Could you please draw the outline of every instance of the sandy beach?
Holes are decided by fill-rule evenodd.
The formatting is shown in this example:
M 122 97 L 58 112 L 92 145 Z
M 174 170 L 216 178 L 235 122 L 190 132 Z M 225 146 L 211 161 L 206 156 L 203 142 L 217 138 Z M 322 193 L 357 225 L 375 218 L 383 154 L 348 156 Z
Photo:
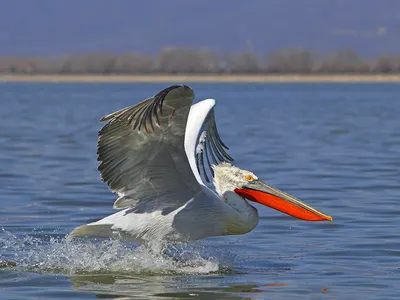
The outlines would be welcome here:
M 382 75 L 378 74 L 370 75 L 361 74 L 325 75 L 158 75 L 155 74 L 151 75 L 0 75 L 0 82 L 68 82 L 72 83 L 76 82 L 111 83 L 117 83 L 130 82 L 134 83 L 157 82 L 175 83 L 186 82 L 229 83 L 242 82 L 260 82 L 325 82 L 400 82 L 400 74 L 394 74 Z

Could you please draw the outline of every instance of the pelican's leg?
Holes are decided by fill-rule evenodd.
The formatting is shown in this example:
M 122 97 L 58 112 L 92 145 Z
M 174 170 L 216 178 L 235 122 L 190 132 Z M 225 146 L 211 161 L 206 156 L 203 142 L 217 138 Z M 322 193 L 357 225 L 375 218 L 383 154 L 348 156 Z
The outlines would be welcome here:
M 178 253 L 173 251 L 172 252 L 171 248 L 167 247 L 165 248 L 164 248 L 161 254 L 167 259 L 172 259 L 174 263 L 184 263 L 184 262 L 181 257 L 178 256 L 180 255 L 175 255 Z
M 186 243 L 179 243 L 177 244 L 172 244 L 167 247 L 163 250 L 163 256 L 173 260 L 175 264 L 177 264 L 181 267 L 198 267 L 204 263 L 204 258 L 196 251 L 190 250 Z
M 174 262 L 179 263 L 180 261 L 176 256 L 172 250 L 171 252 L 171 245 L 169 245 L 165 243 L 161 243 L 157 242 L 157 243 L 152 242 L 148 242 L 143 245 L 148 249 L 149 253 L 156 257 L 163 257 L 167 260 L 171 260 L 171 258 Z

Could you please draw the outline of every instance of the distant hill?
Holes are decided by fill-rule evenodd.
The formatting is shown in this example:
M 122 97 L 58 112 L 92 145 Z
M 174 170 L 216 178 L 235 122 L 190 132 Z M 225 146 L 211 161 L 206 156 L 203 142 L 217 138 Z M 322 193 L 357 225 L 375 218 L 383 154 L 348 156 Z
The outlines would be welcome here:
M 205 47 L 217 52 L 251 50 L 257 53 L 263 53 L 279 48 L 304 48 L 325 52 L 333 51 L 342 48 L 352 48 L 366 57 L 386 52 L 400 52 L 400 1 L 392 0 L 335 0 L 254 0 L 250 1 L 234 0 L 193 0 L 131 0 L 108 1 L 104 0 L 76 0 L 62 1 L 46 0 L 34 1 L 12 0 L 0 0 L 0 55 L 54 55 L 98 51 L 157 53 L 160 48 L 167 46 L 184 46 L 196 48 Z

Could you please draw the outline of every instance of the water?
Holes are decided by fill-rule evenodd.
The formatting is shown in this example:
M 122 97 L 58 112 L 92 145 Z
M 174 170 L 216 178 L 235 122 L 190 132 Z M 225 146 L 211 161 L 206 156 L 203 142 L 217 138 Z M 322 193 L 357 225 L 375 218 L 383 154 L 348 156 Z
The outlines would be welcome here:
M 334 217 L 334 222 L 313 223 L 297 220 L 264 207 L 257 206 L 261 215 L 260 223 L 254 231 L 244 236 L 211 238 L 174 249 L 178 253 L 190 256 L 191 264 L 184 265 L 150 253 L 145 248 L 116 241 L 81 239 L 68 243 L 63 237 L 75 227 L 96 220 L 113 212 L 111 207 L 115 197 L 100 180 L 97 170 L 96 147 L 97 132 L 102 125 L 97 121 L 103 115 L 137 102 L 164 88 L 168 84 L 20 84 L 2 83 L 0 87 L 0 258 L 0 284 L 2 299 L 109 298 L 164 298 L 286 299 L 295 297 L 313 299 L 396 299 L 400 291 L 400 205 L 400 84 L 192 84 L 198 99 L 213 97 L 217 99 L 217 121 L 222 138 L 229 146 L 238 166 L 251 170 L 263 180 L 297 196 L 309 204 Z

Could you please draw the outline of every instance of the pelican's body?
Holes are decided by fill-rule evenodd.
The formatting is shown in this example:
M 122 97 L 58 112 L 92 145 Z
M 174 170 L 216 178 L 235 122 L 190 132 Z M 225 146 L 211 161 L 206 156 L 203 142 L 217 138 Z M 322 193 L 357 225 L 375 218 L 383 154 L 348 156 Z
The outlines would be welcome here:
M 325 215 L 286 194 L 263 183 L 250 171 L 242 170 L 225 161 L 233 161 L 226 151 L 227 147 L 222 143 L 217 130 L 213 110 L 216 100 L 208 99 L 192 105 L 194 98 L 193 90 L 183 85 L 175 85 L 140 103 L 103 117 L 101 121 L 109 121 L 99 133 L 98 152 L 99 168 L 103 179 L 119 197 L 114 204 L 114 208 L 123 209 L 114 214 L 92 223 L 78 227 L 69 236 L 85 236 L 123 238 L 134 242 L 155 245 L 174 242 L 196 240 L 211 236 L 243 234 L 255 228 L 259 221 L 258 212 L 246 199 L 264 204 L 299 218 L 310 220 L 331 220 L 331 217 Z M 216 193 L 206 186 L 202 180 L 200 173 L 208 180 L 205 164 L 211 168 Z
M 137 243 L 144 243 L 156 247 L 165 244 L 182 241 L 198 240 L 210 236 L 214 236 L 240 234 L 244 234 L 251 231 L 258 223 L 258 214 L 256 209 L 249 204 L 245 204 L 242 211 L 238 211 L 232 208 L 213 193 L 206 190 L 205 190 L 182 206 L 167 214 L 163 214 L 162 211 L 157 211 L 145 213 L 137 213 L 133 212 L 128 208 L 106 217 L 98 221 L 78 228 L 77 232 L 81 231 L 82 235 L 86 235 L 100 237 L 107 237 L 120 238 Z

